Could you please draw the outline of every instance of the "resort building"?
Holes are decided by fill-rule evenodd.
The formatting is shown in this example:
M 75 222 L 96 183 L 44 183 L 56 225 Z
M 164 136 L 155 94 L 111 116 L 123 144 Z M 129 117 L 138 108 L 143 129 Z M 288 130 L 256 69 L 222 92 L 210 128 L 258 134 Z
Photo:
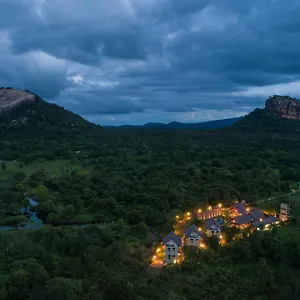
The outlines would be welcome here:
M 199 247 L 202 240 L 204 236 L 204 233 L 201 232 L 195 224 L 192 224 L 185 232 L 185 244 L 188 246 L 197 246 Z
M 261 221 L 260 222 L 264 219 L 265 219 L 265 214 L 261 211 L 258 209 L 254 209 L 250 211 L 249 215 L 251 219 L 251 222 L 257 222 Z
M 285 203 L 281 203 L 280 208 L 280 214 L 279 216 L 280 220 L 285 221 L 286 221 L 290 218 L 290 214 L 291 208 L 290 204 Z
M 232 225 L 240 228 L 244 228 L 249 226 L 251 222 L 251 216 L 247 214 L 243 214 L 245 215 L 240 215 L 233 218 L 231 220 Z
M 199 210 L 198 209 L 197 218 L 199 219 L 204 220 L 219 216 L 223 215 L 222 214 L 222 208 L 220 207 L 214 207 L 216 208 L 211 208 L 205 211 Z
M 214 218 L 209 218 L 211 219 L 206 220 L 204 224 L 204 228 L 208 236 L 215 236 L 213 235 L 220 237 L 222 232 L 222 227 L 220 223 Z
M 180 237 L 175 234 L 174 232 L 170 232 L 163 240 L 163 244 L 165 248 L 165 263 L 176 263 L 178 260 L 179 250 L 182 245 L 182 241 Z
M 252 226 L 258 229 L 262 229 L 267 230 L 272 226 L 270 225 L 279 224 L 279 218 L 278 218 L 274 216 L 270 216 L 268 217 L 263 219 L 262 221 L 256 222 L 253 223 Z
M 246 201 L 244 200 L 240 201 L 242 202 L 234 203 L 231 209 L 230 210 L 232 216 L 235 216 L 247 214 L 248 210 L 247 212 Z

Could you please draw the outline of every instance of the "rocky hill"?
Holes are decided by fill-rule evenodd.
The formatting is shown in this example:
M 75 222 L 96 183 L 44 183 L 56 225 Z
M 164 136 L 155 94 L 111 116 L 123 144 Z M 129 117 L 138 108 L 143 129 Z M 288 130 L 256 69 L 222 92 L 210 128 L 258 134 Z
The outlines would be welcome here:
M 96 127 L 95 125 L 87 121 L 80 116 L 69 111 L 55 104 L 51 103 L 45 101 L 35 94 L 28 91 L 17 90 L 10 88 L 0 88 L 0 125 L 11 125 L 15 126 L 24 124 L 31 125 L 35 128 L 41 127 L 43 130 L 50 129 L 59 130 L 83 127 Z
M 0 116 L 9 115 L 14 111 L 15 111 L 19 108 L 24 106 L 28 106 L 33 104 L 36 103 L 37 99 L 35 95 L 27 91 L 16 90 L 8 88 L 0 88 Z
M 267 100 L 265 105 L 265 109 L 275 114 L 280 117 L 290 119 L 300 120 L 300 101 L 294 98 L 292 98 L 288 96 L 284 96 L 274 95 Z

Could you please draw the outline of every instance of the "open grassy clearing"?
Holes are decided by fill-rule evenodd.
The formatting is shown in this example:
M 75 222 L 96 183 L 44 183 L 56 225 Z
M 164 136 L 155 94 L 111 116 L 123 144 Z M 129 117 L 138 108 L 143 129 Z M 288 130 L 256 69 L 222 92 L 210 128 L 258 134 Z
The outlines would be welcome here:
M 67 160 L 56 160 L 52 161 L 38 162 L 30 164 L 24 166 L 18 163 L 11 163 L 7 164 L 6 170 L 0 169 L 0 181 L 5 181 L 11 179 L 16 173 L 20 172 L 24 173 L 26 176 L 30 176 L 35 172 L 44 168 L 49 176 L 49 177 L 53 177 L 58 176 L 62 173 L 63 169 L 68 169 L 71 171 L 76 169 L 80 169 L 82 167 L 78 164 L 74 164 Z

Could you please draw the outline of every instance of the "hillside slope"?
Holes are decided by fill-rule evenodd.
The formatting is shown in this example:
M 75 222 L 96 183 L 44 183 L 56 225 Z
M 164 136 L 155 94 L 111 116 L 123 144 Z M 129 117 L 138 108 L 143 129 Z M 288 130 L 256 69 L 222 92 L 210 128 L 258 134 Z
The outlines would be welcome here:
M 11 89 L 2 90 L 2 102 L 0 102 L 0 111 L 2 111 L 2 116 L 0 116 L 0 154 L 3 160 L 11 160 L 16 159 L 30 162 L 35 155 L 41 158 L 50 159 L 58 155 L 62 158 L 71 158 L 75 151 L 79 151 L 83 149 L 88 148 L 90 144 L 94 144 L 100 132 L 100 127 L 87 121 L 81 117 L 55 104 L 51 104 L 45 101 L 36 95 L 25 91 L 18 91 Z

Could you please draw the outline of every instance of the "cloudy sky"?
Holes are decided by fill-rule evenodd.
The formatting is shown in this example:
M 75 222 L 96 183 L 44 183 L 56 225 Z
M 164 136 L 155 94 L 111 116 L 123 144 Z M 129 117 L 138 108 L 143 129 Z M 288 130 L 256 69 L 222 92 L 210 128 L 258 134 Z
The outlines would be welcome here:
M 32 91 L 49 101 L 54 102 L 79 114 L 91 121 L 107 125 L 130 124 L 141 124 L 149 122 L 167 122 L 171 121 L 196 122 L 244 115 L 257 107 L 263 107 L 265 99 L 270 95 L 279 94 L 300 97 L 300 0 L 294 0 L 84 0 L 0 0 L 0 86 L 9 86 Z

